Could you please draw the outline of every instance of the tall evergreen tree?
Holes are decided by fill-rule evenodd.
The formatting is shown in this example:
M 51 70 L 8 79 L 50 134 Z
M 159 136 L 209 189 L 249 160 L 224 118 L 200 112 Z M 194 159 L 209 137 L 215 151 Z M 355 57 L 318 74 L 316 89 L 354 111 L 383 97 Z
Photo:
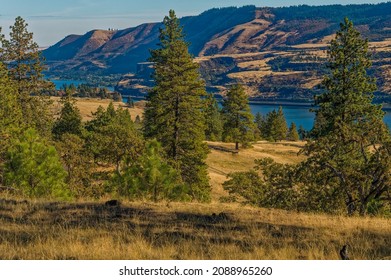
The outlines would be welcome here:
M 293 122 L 292 122 L 289 128 L 287 135 L 287 140 L 292 141 L 298 141 L 300 139 L 297 129 L 296 124 Z
M 248 102 L 248 97 L 242 85 L 233 85 L 227 93 L 226 99 L 224 100 L 222 112 L 224 117 L 224 129 L 223 136 L 226 141 L 231 141 L 235 142 L 235 147 L 237 151 L 239 148 L 239 143 L 245 146 L 249 144 L 254 138 L 254 131 L 255 127 L 254 122 L 254 117 L 251 112 Z
M 284 114 L 281 106 L 280 106 L 277 112 L 276 116 L 273 120 L 271 129 L 270 136 L 274 141 L 278 141 L 285 140 L 287 136 L 288 128 Z
M 17 87 L 14 81 L 11 80 L 8 74 L 8 72 L 4 65 L 0 61 L 0 136 L 1 139 L 8 138 L 10 137 L 9 133 L 13 130 L 20 130 L 22 125 L 22 114 L 21 110 L 20 105 L 17 98 Z
M 204 110 L 206 126 L 205 135 L 207 140 L 216 141 L 217 141 L 221 140 L 223 127 L 222 120 L 220 112 L 217 101 L 214 97 L 213 94 L 207 94 L 206 98 L 204 99 L 205 105 L 205 110 Z
M 287 136 L 288 129 L 285 117 L 283 113 L 282 107 L 280 106 L 278 110 L 279 111 L 273 110 L 267 114 L 264 122 L 264 126 L 262 130 L 263 136 L 266 139 L 270 141 L 278 141 L 285 140 Z
M 21 133 L 22 129 L 22 114 L 21 110 L 20 105 L 17 99 L 17 89 L 15 83 L 9 78 L 7 70 L 0 61 L 0 173 L 1 175 L 3 168 L 3 164 L 6 158 L 6 153 L 10 146 L 13 139 L 17 137 Z M 2 176 L 0 175 L 0 185 L 2 182 Z
M 154 75 L 155 85 L 148 95 L 144 116 L 144 133 L 147 138 L 156 138 L 162 145 L 168 159 L 174 168 L 179 172 L 184 183 L 188 185 L 193 198 L 202 201 L 207 201 L 210 197 L 210 189 L 207 172 L 207 167 L 205 162 L 208 151 L 207 146 L 203 141 L 205 137 L 205 122 L 203 112 L 203 103 L 201 97 L 205 96 L 205 85 L 199 74 L 199 65 L 193 61 L 193 57 L 188 53 L 188 44 L 185 40 L 179 21 L 174 11 L 170 10 L 169 15 L 165 17 L 163 22 L 164 26 L 160 31 L 158 49 L 151 51 L 150 61 L 154 63 Z
M 80 137 L 82 136 L 83 127 L 82 122 L 82 118 L 79 110 L 76 105 L 76 100 L 69 96 L 65 96 L 61 101 L 62 107 L 59 118 L 55 121 L 53 127 L 52 131 L 53 135 L 56 140 L 60 140 L 62 135 L 66 133 L 77 135 Z
M 267 134 L 266 121 L 266 117 L 264 116 L 259 112 L 257 112 L 255 116 L 255 124 L 257 129 L 258 137 L 259 138 L 267 139 Z
M 323 84 L 325 89 L 324 93 L 316 97 L 315 101 L 318 106 L 316 113 L 316 130 L 313 134 L 316 139 L 308 143 L 304 150 L 309 157 L 305 164 L 304 174 L 311 174 L 317 182 L 316 186 L 326 189 L 331 196 L 325 199 L 334 199 L 343 198 L 348 215 L 357 212 L 364 216 L 375 205 L 379 207 L 390 202 L 389 192 L 391 183 L 390 172 L 391 161 L 390 152 L 390 136 L 387 128 L 383 121 L 384 114 L 380 105 L 372 104 L 373 93 L 376 88 L 375 80 L 366 73 L 371 65 L 370 56 L 368 52 L 368 41 L 361 38 L 360 34 L 353 26 L 352 22 L 345 18 L 335 38 L 331 43 L 328 54 L 330 74 L 324 79 Z
M 45 80 L 42 72 L 44 68 L 40 51 L 38 49 L 38 45 L 33 40 L 33 33 L 27 31 L 27 23 L 21 17 L 17 17 L 13 26 L 10 26 L 10 36 L 9 40 L 3 38 L 0 40 L 2 44 L 0 51 L 0 61 L 6 64 L 9 70 L 10 76 L 16 83 L 18 94 L 18 100 L 22 109 L 24 121 L 29 127 L 33 127 L 37 129 L 41 135 L 50 136 L 51 124 L 53 117 L 50 108 L 50 102 L 49 98 L 44 96 L 45 91 L 54 89 L 53 84 Z

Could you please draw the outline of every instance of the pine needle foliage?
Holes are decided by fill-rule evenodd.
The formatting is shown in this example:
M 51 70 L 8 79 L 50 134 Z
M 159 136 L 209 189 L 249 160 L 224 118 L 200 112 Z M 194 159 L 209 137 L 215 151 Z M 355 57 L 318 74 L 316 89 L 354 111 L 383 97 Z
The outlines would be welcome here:
M 30 128 L 24 132 L 20 138 L 13 141 L 12 145 L 8 151 L 4 174 L 6 186 L 11 186 L 22 191 L 26 195 L 30 197 L 36 197 L 59 198 L 66 199 L 70 198 L 70 193 L 66 186 L 65 181 L 66 172 L 63 168 L 56 150 L 53 146 L 47 144 L 38 134 L 35 130 Z
M 152 50 L 150 61 L 154 64 L 154 77 L 155 85 L 148 95 L 144 116 L 144 136 L 149 139 L 155 138 L 161 143 L 167 159 L 172 167 L 179 172 L 183 182 L 188 186 L 193 199 L 207 202 L 210 198 L 210 189 L 206 163 L 205 162 L 208 151 L 205 141 L 205 121 L 203 112 L 204 106 L 202 99 L 206 94 L 204 81 L 200 77 L 198 64 L 193 61 L 193 57 L 188 51 L 188 44 L 185 40 L 182 28 L 174 11 L 170 10 L 169 15 L 164 18 L 163 26 L 160 30 L 158 49 Z
M 23 120 L 28 127 L 34 128 L 43 136 L 50 137 L 51 127 L 53 118 L 50 106 L 51 102 L 45 93 L 55 88 L 53 84 L 44 79 L 43 71 L 44 69 L 43 59 L 38 48 L 38 44 L 33 41 L 33 33 L 27 31 L 28 24 L 21 17 L 17 17 L 13 26 L 10 27 L 9 41 L 3 37 L 0 38 L 1 45 L 0 50 L 0 61 L 7 65 L 10 77 L 15 81 L 18 94 L 18 99 L 23 115 Z
M 242 85 L 237 84 L 232 86 L 228 92 L 223 104 L 222 112 L 224 120 L 224 124 L 223 137 L 225 141 L 230 141 L 235 142 L 235 149 L 238 150 L 241 143 L 245 147 L 249 145 L 254 139 L 254 129 L 255 131 L 254 117 L 251 112 L 248 102 L 248 97 Z
M 373 93 L 376 89 L 375 80 L 367 74 L 371 64 L 370 54 L 368 50 L 368 41 L 362 38 L 349 19 L 345 18 L 341 24 L 335 38 L 331 43 L 328 54 L 330 74 L 323 81 L 325 92 L 316 97 L 315 103 L 320 107 L 316 110 L 316 119 L 315 128 L 312 134 L 315 139 L 307 144 L 304 151 L 309 157 L 304 166 L 304 174 L 311 174 L 318 188 L 326 188 L 335 196 L 330 196 L 329 199 L 337 199 L 334 194 L 339 194 L 346 210 L 349 215 L 356 213 L 364 215 L 369 212 L 373 213 L 390 204 L 389 187 L 391 183 L 390 170 L 391 163 L 390 150 L 390 134 L 383 120 L 384 113 L 379 105 L 372 104 Z

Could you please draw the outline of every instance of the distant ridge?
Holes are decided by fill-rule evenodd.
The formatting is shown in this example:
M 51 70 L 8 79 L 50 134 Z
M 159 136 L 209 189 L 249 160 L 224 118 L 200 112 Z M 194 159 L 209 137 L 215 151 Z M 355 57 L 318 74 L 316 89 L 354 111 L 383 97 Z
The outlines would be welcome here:
M 391 2 L 377 4 L 313 6 L 304 5 L 280 8 L 258 8 L 252 6 L 211 9 L 197 16 L 185 17 L 181 19 L 187 39 L 190 43 L 190 50 L 201 64 L 203 76 L 213 92 L 223 90 L 227 84 L 237 81 L 245 83 L 255 96 L 259 91 L 263 98 L 304 99 L 309 98 L 319 79 L 319 63 L 323 63 L 325 54 L 319 52 L 324 50 L 345 16 L 349 17 L 364 37 L 368 38 L 376 49 L 375 66 L 383 72 L 379 78 L 380 94 L 390 94 L 385 82 L 390 81 L 391 45 L 387 43 L 391 38 Z M 137 81 L 148 86 L 148 78 L 144 66 L 138 67 L 139 63 L 147 61 L 150 48 L 156 48 L 158 33 L 162 23 L 146 23 L 139 26 L 117 31 L 103 30 L 94 30 L 82 35 L 70 35 L 43 51 L 49 66 L 49 73 L 59 75 L 64 72 L 77 74 L 90 73 L 98 75 L 135 73 Z M 285 88 L 290 83 L 300 90 Z M 118 89 L 126 91 L 126 81 Z M 305 84 L 299 84 L 299 79 Z

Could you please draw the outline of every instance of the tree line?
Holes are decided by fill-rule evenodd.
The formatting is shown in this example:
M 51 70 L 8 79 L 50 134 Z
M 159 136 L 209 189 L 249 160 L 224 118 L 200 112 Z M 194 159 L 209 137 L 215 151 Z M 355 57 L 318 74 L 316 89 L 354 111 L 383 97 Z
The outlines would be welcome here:
M 122 97 L 121 94 L 115 91 L 113 92 L 109 91 L 106 87 L 102 87 L 92 86 L 88 84 L 83 83 L 76 86 L 76 85 L 72 83 L 68 85 L 64 83 L 59 89 L 50 94 L 53 96 L 62 96 L 70 94 L 75 97 L 86 98 L 92 98 L 111 99 L 118 102 L 122 101 Z

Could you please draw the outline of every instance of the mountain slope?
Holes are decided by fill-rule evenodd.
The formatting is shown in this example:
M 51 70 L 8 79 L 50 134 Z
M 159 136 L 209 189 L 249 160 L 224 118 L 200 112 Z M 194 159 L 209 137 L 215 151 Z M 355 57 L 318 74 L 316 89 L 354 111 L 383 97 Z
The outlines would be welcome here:
M 378 96 L 390 94 L 388 83 L 391 79 L 391 20 L 389 16 L 391 2 L 373 5 L 363 5 L 299 6 L 279 8 L 257 8 L 253 6 L 223 8 L 209 10 L 197 16 L 185 17 L 181 19 L 187 39 L 190 43 L 190 50 L 201 65 L 201 72 L 211 91 L 224 92 L 226 86 L 232 83 L 239 82 L 246 84 L 251 95 L 263 98 L 292 99 L 308 99 L 315 91 L 320 78 L 325 74 L 326 49 L 344 16 L 349 16 L 363 36 L 369 39 L 374 53 L 374 66 L 372 70 L 378 79 L 380 90 Z M 149 56 L 149 49 L 156 48 L 161 23 L 147 23 L 136 27 L 117 31 L 94 30 L 82 36 L 71 35 L 44 51 L 51 74 L 60 75 L 65 72 L 81 76 L 86 73 L 101 75 L 134 73 L 135 77 L 126 76 L 126 81 L 121 82 L 118 90 L 132 94 L 150 85 L 149 76 L 151 71 L 145 63 Z

